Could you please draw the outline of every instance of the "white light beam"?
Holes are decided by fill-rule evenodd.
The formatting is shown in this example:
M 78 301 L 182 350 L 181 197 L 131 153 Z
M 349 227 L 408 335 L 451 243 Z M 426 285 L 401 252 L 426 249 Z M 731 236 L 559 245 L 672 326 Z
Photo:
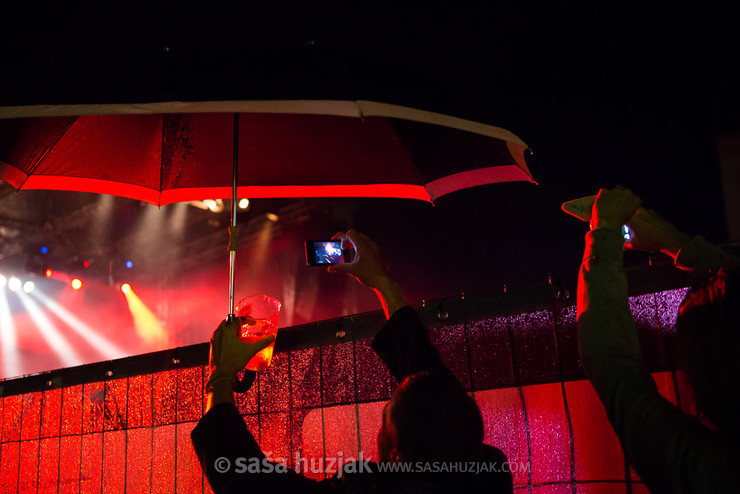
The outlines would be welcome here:
M 21 374 L 17 350 L 17 344 L 16 331 L 9 305 L 7 299 L 7 293 L 4 286 L 0 288 L 0 343 L 2 347 L 2 354 L 4 374 L 5 377 L 13 377 Z
M 37 290 L 31 294 L 53 311 L 55 315 L 63 321 L 74 331 L 84 338 L 93 347 L 107 359 L 113 359 L 127 356 L 126 352 L 106 338 L 99 335 L 90 327 L 67 310 L 54 300 Z
M 75 351 L 53 323 L 46 315 L 36 302 L 30 298 L 28 294 L 22 292 L 18 292 L 18 296 L 30 316 L 49 345 L 59 357 L 65 367 L 69 367 L 84 364 L 83 360 L 79 357 Z

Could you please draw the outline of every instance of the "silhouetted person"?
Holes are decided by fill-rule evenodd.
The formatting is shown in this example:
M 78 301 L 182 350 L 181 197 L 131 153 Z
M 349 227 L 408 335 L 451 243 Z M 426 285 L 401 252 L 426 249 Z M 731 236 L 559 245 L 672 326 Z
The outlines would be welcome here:
M 400 385 L 383 411 L 383 424 L 378 435 L 380 460 L 386 462 L 487 461 L 505 469 L 506 457 L 501 451 L 483 443 L 483 424 L 479 409 L 452 373 L 442 362 L 416 312 L 407 303 L 398 283 L 391 277 L 375 243 L 361 233 L 350 230 L 347 234 L 336 236 L 355 249 L 356 255 L 351 263 L 341 263 L 328 267 L 329 272 L 347 272 L 363 285 L 374 290 L 380 301 L 388 321 L 375 337 L 372 347 L 383 360 Z M 445 485 L 439 475 L 428 475 L 426 481 L 447 488 L 462 487 L 489 492 L 512 491 L 512 477 L 510 473 L 499 472 L 492 475 L 478 475 L 458 476 Z
M 271 341 L 271 337 L 251 345 L 243 344 L 236 336 L 241 320 L 231 324 L 221 323 L 211 341 L 210 375 L 207 387 L 207 411 L 192 434 L 192 439 L 202 466 L 215 492 L 512 492 L 512 479 L 504 453 L 483 443 L 483 423 L 478 408 L 454 376 L 442 362 L 415 310 L 409 307 L 397 282 L 391 278 L 375 244 L 362 234 L 352 231 L 339 236 L 344 244 L 352 244 L 356 253 L 352 262 L 329 266 L 329 272 L 345 271 L 377 293 L 388 320 L 373 340 L 372 347 L 384 361 L 400 385 L 383 410 L 382 424 L 377 437 L 380 464 L 365 462 L 371 469 L 362 471 L 358 466 L 345 466 L 343 475 L 317 482 L 285 469 L 267 474 L 236 473 L 233 467 L 238 458 L 260 462 L 265 458 L 234 405 L 233 392 L 234 375 L 246 365 L 250 358 Z M 403 465 L 412 468 L 411 473 L 394 473 L 389 467 Z M 224 457 L 232 468 L 224 471 Z M 468 473 L 474 468 L 482 470 L 478 473 Z
M 606 410 L 609 419 L 631 463 L 652 492 L 737 492 L 736 468 L 740 459 L 737 450 L 740 388 L 737 381 L 740 376 L 740 295 L 734 271 L 740 266 L 740 261 L 700 237 L 690 238 L 651 210 L 640 207 L 641 200 L 627 189 L 600 190 L 593 207 L 591 230 L 586 236 L 586 247 L 579 276 L 578 299 L 578 322 L 579 344 L 584 367 Z M 659 394 L 656 385 L 641 359 L 639 342 L 628 304 L 626 280 L 622 266 L 623 238 L 620 227 L 625 223 L 633 230 L 633 237 L 628 247 L 648 251 L 661 251 L 673 257 L 677 266 L 709 278 L 702 286 L 689 293 L 679 311 L 677 330 L 686 350 L 686 369 L 695 392 L 697 409 L 712 423 L 705 426 L 695 417 L 684 414 Z

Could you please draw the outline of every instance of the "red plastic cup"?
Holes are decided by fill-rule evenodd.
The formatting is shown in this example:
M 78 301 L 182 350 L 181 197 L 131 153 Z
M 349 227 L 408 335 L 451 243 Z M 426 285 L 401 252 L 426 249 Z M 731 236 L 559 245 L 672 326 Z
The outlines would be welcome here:
M 240 317 L 249 316 L 255 320 L 255 325 L 243 324 L 239 336 L 240 340 L 246 343 L 252 343 L 268 335 L 277 335 L 278 327 L 278 318 L 281 307 L 281 303 L 275 298 L 264 295 L 254 295 L 242 299 L 236 307 L 235 315 Z M 246 370 L 257 371 L 267 368 L 271 363 L 274 347 L 274 340 L 269 346 L 259 352 L 247 363 Z

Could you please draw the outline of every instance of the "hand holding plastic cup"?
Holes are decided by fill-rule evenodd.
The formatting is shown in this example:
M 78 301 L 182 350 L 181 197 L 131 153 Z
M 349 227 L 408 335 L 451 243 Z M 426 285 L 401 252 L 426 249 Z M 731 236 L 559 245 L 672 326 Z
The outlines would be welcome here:
M 248 316 L 255 320 L 255 324 L 251 325 L 246 323 L 242 325 L 239 336 L 240 340 L 246 343 L 252 343 L 268 335 L 276 335 L 278 328 L 278 318 L 281 307 L 281 303 L 275 298 L 264 295 L 254 295 L 242 299 L 236 307 L 235 315 L 241 317 Z M 246 370 L 257 371 L 267 368 L 271 363 L 274 347 L 274 342 L 259 352 L 247 363 Z

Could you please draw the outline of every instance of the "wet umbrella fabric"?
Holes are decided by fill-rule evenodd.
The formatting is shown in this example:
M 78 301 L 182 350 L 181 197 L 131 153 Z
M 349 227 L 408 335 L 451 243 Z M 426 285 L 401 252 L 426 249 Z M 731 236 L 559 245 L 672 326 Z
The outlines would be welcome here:
M 159 103 L 139 105 L 95 105 L 0 108 L 0 177 L 17 189 L 43 189 L 94 192 L 129 197 L 159 205 L 192 200 L 232 197 L 233 157 L 233 112 L 239 113 L 238 196 L 251 198 L 282 197 L 393 197 L 430 201 L 451 192 L 474 186 L 505 181 L 534 181 L 523 158 L 527 146 L 515 135 L 500 128 L 404 107 L 363 101 L 276 101 L 262 102 Z

